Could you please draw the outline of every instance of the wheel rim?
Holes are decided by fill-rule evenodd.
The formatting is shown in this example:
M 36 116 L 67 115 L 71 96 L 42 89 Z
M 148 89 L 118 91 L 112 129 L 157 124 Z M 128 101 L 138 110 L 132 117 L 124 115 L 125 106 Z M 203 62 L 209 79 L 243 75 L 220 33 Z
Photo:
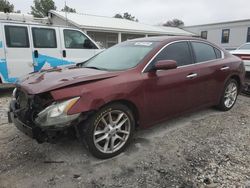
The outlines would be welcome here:
M 117 151 L 122 148 L 127 141 L 128 139 L 130 134 L 131 124 L 130 120 L 127 114 L 119 110 L 113 110 L 109 112 L 108 112 L 101 116 L 101 117 L 95 126 L 93 140 L 94 138 L 94 143 L 97 149 L 103 153 L 113 153 Z
M 227 108 L 231 108 L 234 104 L 236 100 L 237 96 L 237 85 L 235 83 L 231 82 L 227 87 L 225 91 L 224 98 L 224 103 Z

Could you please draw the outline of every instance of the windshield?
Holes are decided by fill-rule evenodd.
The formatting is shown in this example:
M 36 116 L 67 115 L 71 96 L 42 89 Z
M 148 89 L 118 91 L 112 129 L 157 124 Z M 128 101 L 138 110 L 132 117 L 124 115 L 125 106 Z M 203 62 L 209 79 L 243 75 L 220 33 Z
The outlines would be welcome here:
M 250 50 L 250 44 L 245 44 L 241 46 L 237 49 L 244 50 Z
M 155 42 L 135 42 L 129 41 L 117 45 L 106 50 L 99 54 L 93 58 L 92 58 L 83 65 L 83 67 L 95 68 L 97 69 L 115 71 L 122 70 L 126 70 L 134 67 L 138 65 L 143 58 L 153 49 L 156 44 Z

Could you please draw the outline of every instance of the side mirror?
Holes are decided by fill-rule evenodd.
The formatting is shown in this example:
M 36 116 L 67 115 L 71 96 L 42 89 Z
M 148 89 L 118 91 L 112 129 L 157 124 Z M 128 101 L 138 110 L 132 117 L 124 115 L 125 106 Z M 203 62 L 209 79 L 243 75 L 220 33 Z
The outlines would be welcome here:
M 177 62 L 173 60 L 159 60 L 161 61 L 157 61 L 154 66 L 154 70 L 163 70 L 176 69 L 177 67 Z

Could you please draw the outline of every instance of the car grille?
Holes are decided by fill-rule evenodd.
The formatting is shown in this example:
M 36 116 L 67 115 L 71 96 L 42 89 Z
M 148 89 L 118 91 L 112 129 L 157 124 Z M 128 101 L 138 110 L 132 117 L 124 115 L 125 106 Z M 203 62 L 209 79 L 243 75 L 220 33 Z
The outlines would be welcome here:
M 15 96 L 16 100 L 15 110 L 16 108 L 16 114 L 18 117 L 22 122 L 32 126 L 37 115 L 40 112 L 48 106 L 53 102 L 53 99 L 50 93 L 46 93 L 35 95 L 30 95 L 21 89 L 17 88 Z
M 17 88 L 15 97 L 16 99 L 16 103 L 15 107 L 16 109 L 16 114 L 21 121 L 25 123 L 27 122 L 27 116 L 29 113 L 29 97 L 27 93 L 22 90 L 18 89 Z

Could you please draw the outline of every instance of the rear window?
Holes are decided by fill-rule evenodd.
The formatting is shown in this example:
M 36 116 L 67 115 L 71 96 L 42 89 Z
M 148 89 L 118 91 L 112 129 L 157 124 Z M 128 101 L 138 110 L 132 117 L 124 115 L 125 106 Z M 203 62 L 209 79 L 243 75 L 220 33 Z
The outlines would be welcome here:
M 57 48 L 56 35 L 55 31 L 54 29 L 42 28 L 32 28 L 33 41 L 35 49 L 36 48 Z
M 209 45 L 209 44 L 198 42 L 191 42 L 192 44 L 193 49 L 195 57 L 197 63 L 202 62 L 209 61 L 215 59 L 217 59 L 216 52 L 215 53 L 215 48 Z
M 5 31 L 6 41 L 7 47 L 14 48 L 29 48 L 30 46 L 29 42 L 28 33 L 27 27 L 21 26 L 5 26 Z

